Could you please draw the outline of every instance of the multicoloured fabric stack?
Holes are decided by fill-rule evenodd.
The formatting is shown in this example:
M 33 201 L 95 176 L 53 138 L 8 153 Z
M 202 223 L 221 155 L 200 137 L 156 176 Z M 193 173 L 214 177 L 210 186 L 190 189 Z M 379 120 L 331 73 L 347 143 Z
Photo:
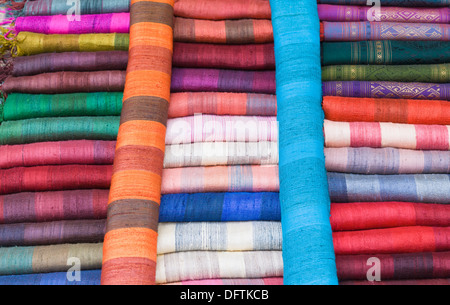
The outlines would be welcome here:
M 71 7 L 64 1 L 28 1 L 23 12 L 27 15 L 13 20 L 5 44 L 9 43 L 13 57 L 9 71 L 10 75 L 3 83 L 1 88 L 6 97 L 0 110 L 0 262 L 0 284 L 100 284 L 100 269 L 102 265 L 102 247 L 105 231 L 107 202 L 112 173 L 112 165 L 122 103 L 123 88 L 128 57 L 128 6 L 120 13 L 103 11 L 96 15 L 78 15 L 70 13 Z M 62 10 L 55 12 L 46 10 L 46 4 L 59 5 Z M 77 270 L 81 270 L 81 277 L 75 276 Z
M 0 51 L 11 54 L 2 58 L 0 80 L 5 99 L 0 102 L 0 284 L 105 284 L 246 285 L 309 284 L 367 284 L 447 284 L 450 274 L 450 38 L 448 0 L 384 0 L 379 8 L 366 7 L 366 0 L 319 0 L 318 9 L 315 1 L 251 0 L 84 0 L 72 7 L 64 0 L 39 0 L 10 3 L 2 32 Z M 382 282 L 366 281 L 379 275 Z
M 325 121 L 326 161 L 332 204 L 331 221 L 340 284 L 355 284 L 436 283 L 450 276 L 450 198 L 450 148 L 449 144 L 450 118 L 450 73 L 449 10 L 447 1 L 422 1 L 416 5 L 410 1 L 382 1 L 380 9 L 362 6 L 364 1 L 340 1 L 320 0 L 319 15 L 323 22 L 322 69 Z M 383 281 L 368 282 L 367 277 Z
M 210 0 L 206 1 L 180 0 L 175 3 L 174 48 L 171 103 L 166 135 L 166 146 L 162 186 L 156 279 L 156 284 L 281 284 L 283 272 L 281 252 L 281 230 L 278 200 L 278 163 L 275 85 L 275 64 L 269 0 L 238 1 Z

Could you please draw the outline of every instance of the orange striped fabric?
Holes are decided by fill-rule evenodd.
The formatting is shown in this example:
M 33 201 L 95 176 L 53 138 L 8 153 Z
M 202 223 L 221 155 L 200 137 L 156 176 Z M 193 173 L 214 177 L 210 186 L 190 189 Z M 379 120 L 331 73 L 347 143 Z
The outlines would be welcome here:
M 131 0 L 130 15 L 130 34 L 129 57 L 120 126 L 117 141 L 108 207 L 107 225 L 103 251 L 103 262 L 101 284 L 106 285 L 155 285 L 157 232 L 161 191 L 161 182 L 164 154 L 166 125 L 168 113 L 173 46 L 173 10 L 174 0 Z

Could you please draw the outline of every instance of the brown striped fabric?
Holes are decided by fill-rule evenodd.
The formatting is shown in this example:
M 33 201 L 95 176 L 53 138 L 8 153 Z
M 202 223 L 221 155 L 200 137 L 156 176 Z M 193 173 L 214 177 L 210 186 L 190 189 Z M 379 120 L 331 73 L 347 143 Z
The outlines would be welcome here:
M 217 21 L 180 18 L 175 18 L 174 27 L 174 37 L 175 41 L 180 42 L 206 43 L 225 44 L 242 44 L 265 43 L 273 42 L 273 30 L 271 20 L 248 19 Z
M 129 57 L 119 132 L 117 138 L 116 151 L 109 199 L 106 232 L 104 243 L 102 275 L 102 285 L 132 285 L 155 284 L 157 239 L 157 233 L 165 143 L 165 136 L 170 92 L 173 46 L 173 0 L 131 0 L 130 16 L 131 14 Z

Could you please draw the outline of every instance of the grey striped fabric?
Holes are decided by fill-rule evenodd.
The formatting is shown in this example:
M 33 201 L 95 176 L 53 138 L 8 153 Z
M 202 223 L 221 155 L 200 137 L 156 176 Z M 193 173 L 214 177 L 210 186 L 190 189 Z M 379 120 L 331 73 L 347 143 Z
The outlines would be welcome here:
M 160 223 L 158 229 L 159 234 L 158 239 L 158 254 L 163 254 L 175 252 L 192 251 L 252 251 L 275 250 L 281 250 L 282 246 L 282 234 L 280 222 L 272 222 L 257 221 L 253 222 L 196 222 L 174 223 Z
M 179 252 L 162 255 L 158 255 L 157 261 L 156 278 L 156 283 L 161 284 L 191 280 L 210 279 L 243 278 L 251 278 L 278 277 L 283 276 L 283 263 L 281 251 L 258 251 L 236 252 L 200 251 L 192 251 L 190 252 Z

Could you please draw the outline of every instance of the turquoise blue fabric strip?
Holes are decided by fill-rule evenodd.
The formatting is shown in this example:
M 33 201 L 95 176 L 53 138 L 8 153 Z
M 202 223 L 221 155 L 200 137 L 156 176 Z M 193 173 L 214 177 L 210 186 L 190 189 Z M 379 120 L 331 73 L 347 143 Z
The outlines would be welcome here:
M 323 147 L 324 140 L 323 131 L 324 114 L 321 105 L 322 99 L 320 49 L 320 26 L 316 0 L 271 0 L 272 20 L 274 32 L 276 65 L 276 90 L 278 105 L 280 163 L 280 197 L 283 237 L 284 283 L 290 285 L 333 285 L 338 284 L 330 220 L 330 205 Z M 322 143 L 322 149 L 318 149 L 318 143 Z

